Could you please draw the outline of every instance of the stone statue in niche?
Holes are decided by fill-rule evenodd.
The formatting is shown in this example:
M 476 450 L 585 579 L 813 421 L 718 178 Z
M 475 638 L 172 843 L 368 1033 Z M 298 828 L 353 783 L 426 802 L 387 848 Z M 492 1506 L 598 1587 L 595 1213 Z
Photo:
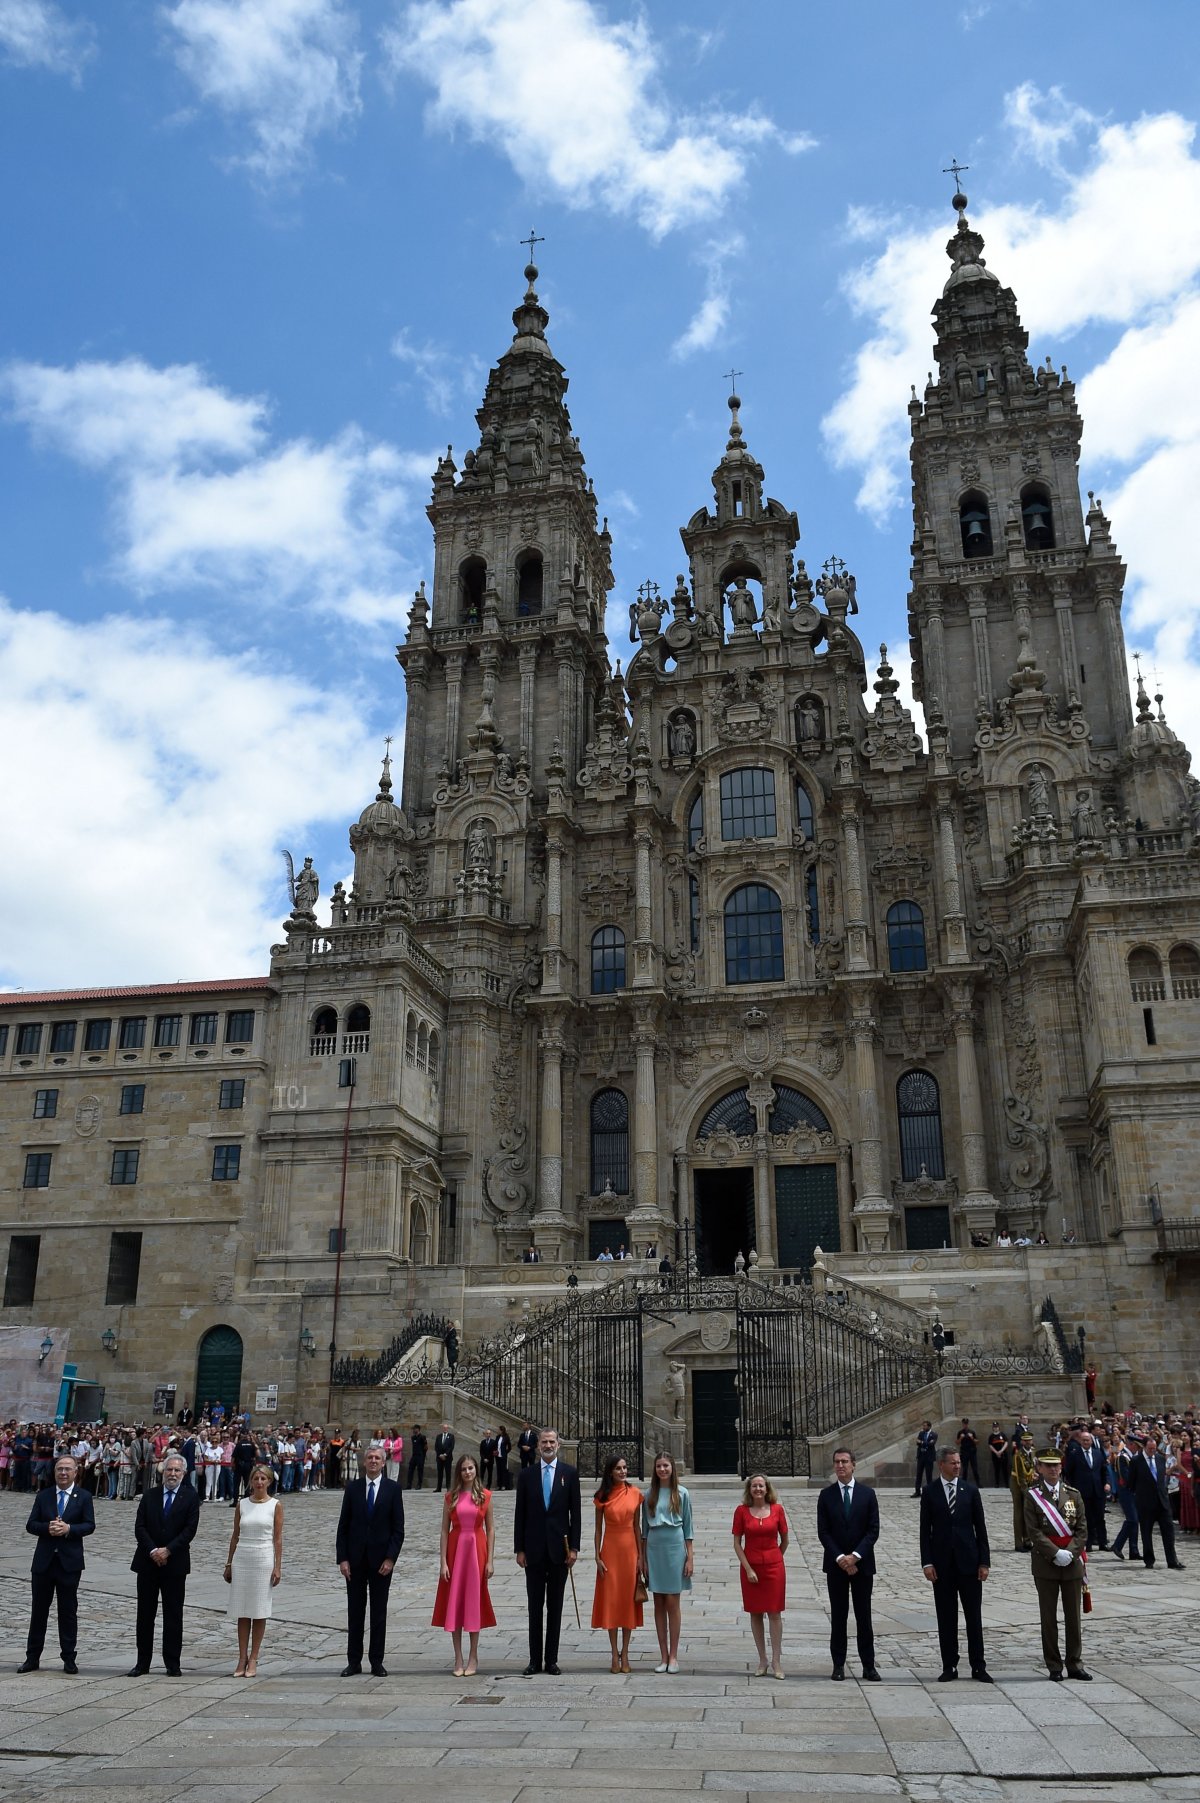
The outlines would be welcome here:
M 696 619 L 701 638 L 716 639 L 720 637 L 721 631 L 720 619 L 716 611 L 706 602 L 697 606 Z
M 823 738 L 823 722 L 821 706 L 813 696 L 802 697 L 796 705 L 797 737 L 801 743 L 819 741 Z
M 668 1368 L 668 1376 L 664 1379 L 663 1387 L 672 1410 L 672 1420 L 682 1421 L 685 1396 L 685 1366 L 677 1361 L 671 1361 Z
M 477 871 L 490 871 L 492 862 L 492 839 L 485 823 L 481 820 L 475 820 L 467 832 L 465 867 Z
M 412 882 L 411 870 L 406 860 L 399 860 L 390 870 L 387 880 L 387 892 L 389 899 L 402 902 L 409 902 L 411 894 Z
M 1075 802 L 1070 811 L 1073 837 L 1078 841 L 1101 839 L 1104 835 L 1103 825 L 1094 803 L 1093 793 L 1090 787 L 1077 788 Z
M 726 597 L 735 631 L 752 629 L 759 619 L 753 595 L 746 585 L 746 578 L 739 575 Z
M 668 727 L 668 737 L 670 756 L 678 758 L 690 758 L 694 755 L 696 742 L 694 726 L 690 717 L 683 712 L 672 717 Z
M 1046 771 L 1041 766 L 1035 765 L 1030 772 L 1027 783 L 1031 818 L 1046 819 L 1051 817 L 1052 811 L 1050 789 Z

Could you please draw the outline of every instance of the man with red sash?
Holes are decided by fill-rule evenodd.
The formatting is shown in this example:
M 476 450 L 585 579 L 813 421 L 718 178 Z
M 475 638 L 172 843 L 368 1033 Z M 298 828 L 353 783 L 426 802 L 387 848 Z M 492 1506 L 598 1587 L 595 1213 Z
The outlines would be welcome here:
M 1062 1456 L 1051 1448 L 1037 1454 L 1037 1479 L 1024 1495 L 1025 1538 L 1032 1544 L 1032 1572 L 1039 1601 L 1043 1655 L 1052 1681 L 1061 1681 L 1064 1674 L 1058 1631 L 1058 1603 L 1061 1596 L 1066 1640 L 1066 1678 L 1089 1682 L 1092 1675 L 1083 1668 L 1082 1626 L 1083 1596 L 1086 1580 L 1086 1513 L 1081 1495 L 1062 1481 Z

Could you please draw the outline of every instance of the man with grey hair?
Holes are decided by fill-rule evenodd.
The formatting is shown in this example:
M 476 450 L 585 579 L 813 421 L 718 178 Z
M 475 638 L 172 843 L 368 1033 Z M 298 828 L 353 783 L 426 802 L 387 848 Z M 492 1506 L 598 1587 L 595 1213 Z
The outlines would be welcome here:
M 63 1454 L 53 1465 L 53 1483 L 38 1491 L 25 1528 L 38 1538 L 31 1567 L 32 1604 L 25 1659 L 18 1671 L 26 1673 L 38 1670 L 46 1635 L 51 1601 L 56 1600 L 60 1649 L 65 1674 L 77 1675 L 77 1597 L 79 1580 L 85 1566 L 82 1538 L 95 1531 L 92 1495 L 77 1482 L 78 1470 L 74 1457 Z
M 144 1492 L 135 1519 L 136 1550 L 130 1566 L 137 1576 L 136 1663 L 127 1675 L 144 1676 L 150 1671 L 159 1601 L 162 1605 L 162 1657 L 168 1676 L 181 1676 L 184 1596 L 190 1565 L 190 1545 L 199 1525 L 200 1497 L 187 1480 L 186 1460 L 175 1452 L 164 1461 L 162 1486 Z

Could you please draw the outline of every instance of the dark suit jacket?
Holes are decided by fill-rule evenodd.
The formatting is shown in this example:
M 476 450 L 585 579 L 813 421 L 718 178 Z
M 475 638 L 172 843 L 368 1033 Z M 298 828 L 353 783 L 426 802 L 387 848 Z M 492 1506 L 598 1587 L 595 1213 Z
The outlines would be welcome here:
M 1165 1458 L 1160 1447 L 1155 1456 L 1155 1473 L 1151 1472 L 1148 1462 L 1143 1451 L 1139 1450 L 1131 1464 L 1131 1476 L 1139 1514 L 1152 1515 L 1157 1502 L 1164 1509 L 1169 1509 L 1169 1501 Z
M 1078 1441 L 1069 1443 L 1064 1459 L 1063 1474 L 1066 1481 L 1079 1492 L 1085 1501 L 1102 1501 L 1108 1477 L 1106 1461 L 1102 1448 L 1094 1442 L 1091 1449 L 1092 1461 L 1090 1466 L 1084 1449 Z
M 578 1552 L 581 1544 L 581 1494 L 577 1470 L 559 1458 L 556 1466 L 549 1509 L 544 1504 L 541 1459 L 519 1471 L 516 1488 L 514 1516 L 514 1550 L 532 1564 L 563 1564 L 565 1560 L 564 1538 L 572 1551 Z
M 153 1571 L 163 1575 L 186 1576 L 190 1571 L 190 1544 L 197 1531 L 200 1517 L 200 1504 L 197 1491 L 185 1480 L 177 1490 L 169 1512 L 164 1518 L 163 1500 L 166 1492 L 161 1486 L 144 1492 L 136 1514 L 134 1531 L 137 1544 L 131 1567 L 134 1572 Z M 150 1558 L 151 1551 L 166 1546 L 170 1556 L 161 1566 Z
M 49 1523 L 57 1517 L 57 1490 L 53 1484 L 36 1494 L 27 1523 L 27 1531 L 38 1537 L 32 1563 L 32 1572 L 37 1573 L 49 1571 L 57 1558 L 59 1569 L 65 1573 L 77 1573 L 83 1571 L 85 1563 L 82 1539 L 96 1530 L 92 1495 L 76 1484 L 68 1498 L 63 1518 L 71 1531 L 67 1537 L 50 1536 Z
M 455 1437 L 453 1433 L 437 1435 L 434 1442 L 435 1456 L 448 1458 L 453 1454 L 455 1446 Z
M 840 1484 L 835 1481 L 820 1492 L 817 1509 L 817 1531 L 824 1551 L 823 1572 L 828 1573 L 838 1570 L 836 1558 L 846 1553 L 856 1553 L 859 1558 L 859 1575 L 873 1575 L 876 1571 L 874 1546 L 879 1534 L 879 1514 L 877 1497 L 875 1491 L 856 1480 L 852 1494 L 851 1509 L 847 1515 L 843 1504 Z
M 345 1561 L 355 1566 L 365 1563 L 371 1571 L 376 1571 L 385 1559 L 395 1561 L 404 1542 L 404 1512 L 402 1488 L 395 1480 L 381 1475 L 374 1510 L 367 1514 L 367 1480 L 365 1476 L 354 1480 L 346 1486 L 336 1534 L 336 1559 L 339 1564 Z
M 991 1567 L 991 1558 L 983 1503 L 977 1486 L 957 1479 L 956 1509 L 951 1517 L 941 1476 L 937 1475 L 923 1491 L 920 1506 L 920 1556 L 922 1566 L 933 1565 L 939 1579 L 952 1575 L 975 1576 L 980 1566 Z

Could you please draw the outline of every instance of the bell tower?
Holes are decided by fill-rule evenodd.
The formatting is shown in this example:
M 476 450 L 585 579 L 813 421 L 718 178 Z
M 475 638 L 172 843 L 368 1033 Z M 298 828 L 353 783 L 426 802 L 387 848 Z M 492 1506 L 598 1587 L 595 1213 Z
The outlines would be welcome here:
M 603 611 L 612 579 L 608 526 L 598 527 L 596 499 L 565 402 L 568 381 L 546 338 L 548 315 L 534 287 L 539 272 L 531 262 L 525 270 L 526 292 L 513 313 L 513 342 L 491 372 L 477 418 L 480 439 L 457 468 L 451 447 L 438 462 L 428 514 L 434 528 L 435 554 L 432 600 L 422 587 L 411 608 L 408 641 L 396 653 L 407 677 L 408 700 L 402 802 L 408 816 L 426 812 L 463 757 L 489 748 L 530 775 L 534 788 L 544 790 L 543 772 L 556 747 L 573 776 L 590 728 L 593 702 L 608 677 Z
M 909 620 L 915 691 L 930 720 L 947 724 L 952 756 L 970 753 L 981 709 L 990 713 L 1007 697 L 1015 677 L 1039 671 L 1062 709 L 1086 720 L 1094 747 L 1115 748 L 1129 731 L 1131 715 L 1120 614 L 1124 570 L 1096 507 L 1085 521 L 1080 500 L 1078 459 L 1082 426 L 1072 381 L 1049 365 L 1032 367 L 1015 297 L 985 265 L 982 238 L 966 220 L 967 196 L 959 190 L 953 196 L 958 225 L 947 246 L 952 270 L 933 312 L 937 374 L 910 404 L 914 531 Z

